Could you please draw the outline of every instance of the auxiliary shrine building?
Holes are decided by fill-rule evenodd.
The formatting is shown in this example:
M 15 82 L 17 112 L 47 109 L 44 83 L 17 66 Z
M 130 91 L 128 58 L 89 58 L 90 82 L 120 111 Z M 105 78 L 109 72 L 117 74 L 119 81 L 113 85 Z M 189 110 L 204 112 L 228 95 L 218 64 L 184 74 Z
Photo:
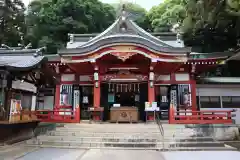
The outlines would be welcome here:
M 67 44 L 66 49 L 59 50 L 58 55 L 48 56 L 48 63 L 57 73 L 61 75 L 61 83 L 56 85 L 54 105 L 54 110 L 63 109 L 68 109 L 73 110 L 80 108 L 80 115 L 81 120 L 90 118 L 91 111 L 102 113 L 94 117 L 97 119 L 101 118 L 106 121 L 135 121 L 144 121 L 153 119 L 155 117 L 150 112 L 162 110 L 167 112 L 161 114 L 160 118 L 168 117 L 168 111 L 170 106 L 178 110 L 185 110 L 198 111 L 198 92 L 196 88 L 196 76 L 222 63 L 235 53 L 211 53 L 203 54 L 191 52 L 191 48 L 186 48 L 177 35 L 171 33 L 151 34 L 141 28 L 126 16 L 124 10 L 122 15 L 108 28 L 103 32 L 99 34 L 69 34 L 70 40 Z

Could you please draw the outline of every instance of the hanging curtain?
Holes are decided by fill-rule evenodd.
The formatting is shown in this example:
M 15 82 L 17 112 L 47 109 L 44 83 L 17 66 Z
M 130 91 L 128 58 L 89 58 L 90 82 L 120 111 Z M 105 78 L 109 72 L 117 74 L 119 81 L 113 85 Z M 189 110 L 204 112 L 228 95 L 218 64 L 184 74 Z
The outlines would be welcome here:
M 61 93 L 64 91 L 67 95 L 67 99 L 68 105 L 71 105 L 72 107 L 73 103 L 73 85 L 65 84 L 63 85 L 61 85 L 60 92 L 60 104 L 62 105 L 64 101 L 63 96 Z

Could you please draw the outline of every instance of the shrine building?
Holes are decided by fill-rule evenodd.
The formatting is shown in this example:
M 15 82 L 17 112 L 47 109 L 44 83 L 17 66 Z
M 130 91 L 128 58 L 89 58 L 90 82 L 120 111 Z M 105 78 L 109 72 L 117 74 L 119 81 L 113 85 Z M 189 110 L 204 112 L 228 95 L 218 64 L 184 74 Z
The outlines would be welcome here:
M 85 120 L 89 119 L 91 110 L 102 113 L 95 116 L 96 120 L 100 118 L 105 121 L 136 121 L 147 121 L 154 118 L 150 112 L 157 110 L 166 111 L 167 114 L 161 113 L 160 119 L 168 119 L 170 105 L 177 110 L 194 111 L 198 111 L 196 80 L 198 75 L 225 62 L 231 56 L 236 53 L 221 52 L 223 53 L 199 53 L 191 52 L 191 48 L 185 47 L 179 35 L 172 33 L 149 33 L 140 27 L 128 17 L 124 10 L 117 20 L 108 28 L 103 32 L 99 34 L 69 34 L 70 41 L 67 44 L 67 48 L 59 50 L 58 55 L 48 56 L 48 65 L 61 75 L 61 83 L 56 85 L 54 105 L 54 110 L 67 108 L 73 110 L 80 107 L 80 119 Z

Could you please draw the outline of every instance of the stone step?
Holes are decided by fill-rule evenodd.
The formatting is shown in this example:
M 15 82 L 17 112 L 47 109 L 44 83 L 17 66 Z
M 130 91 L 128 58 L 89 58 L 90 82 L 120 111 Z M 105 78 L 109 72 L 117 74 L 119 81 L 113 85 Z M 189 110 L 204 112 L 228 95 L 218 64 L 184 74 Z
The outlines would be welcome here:
M 150 147 L 146 148 L 138 147 L 125 147 L 124 150 L 149 150 L 166 151 L 233 151 L 237 150 L 235 148 L 227 147 L 193 147 L 177 147 L 173 148 L 155 147 Z M 65 149 L 63 148 L 70 149 L 110 149 L 121 150 L 124 148 L 120 147 L 96 147 L 90 146 L 92 147 L 73 146 L 63 146 L 45 145 L 33 145 L 29 144 L 25 146 L 34 147 L 49 148 L 58 148 Z
M 135 128 L 146 127 L 154 127 L 158 125 L 154 122 L 152 124 L 152 122 L 150 123 L 139 123 L 131 124 L 127 123 L 129 124 L 121 123 L 106 123 L 100 124 L 96 123 L 88 124 L 89 123 L 85 124 L 80 123 L 78 124 L 64 124 L 63 127 L 69 127 L 67 128 L 74 127 L 87 127 L 85 128 L 89 127 L 91 128 L 92 127 L 100 127 L 100 128 L 104 126 L 107 127 L 122 127 L 120 126 L 128 127 L 132 127 L 130 128 L 135 127 Z M 162 124 L 163 127 L 176 128 L 186 128 L 186 125 L 182 124 Z
M 136 127 L 132 126 L 134 127 L 128 126 L 117 126 L 119 125 L 113 126 L 106 126 L 104 125 L 100 127 L 95 126 L 87 127 L 58 127 L 55 129 L 62 130 L 104 130 L 102 129 L 109 130 L 141 130 L 139 131 L 146 130 L 159 130 L 159 126 L 156 125 L 152 127 L 147 126 L 145 127 Z M 194 130 L 194 128 L 188 128 L 180 127 L 182 128 L 166 127 L 161 127 L 165 130 Z
M 113 126 L 109 126 L 104 124 L 100 124 L 103 126 L 97 126 L 93 125 L 87 126 L 70 126 L 72 127 L 66 126 L 62 127 L 58 127 L 56 128 L 61 128 L 74 129 L 72 128 L 80 129 L 78 128 L 85 129 L 93 129 L 91 128 L 100 129 L 104 129 L 102 128 L 107 129 L 105 128 L 114 129 L 122 128 L 133 129 L 155 129 L 159 127 L 157 124 L 156 124 L 152 126 L 147 125 L 143 126 L 134 126 L 134 124 L 132 125 L 119 125 L 117 124 Z M 180 127 L 168 126 L 162 126 L 162 128 L 167 129 L 187 129 L 184 126 Z M 187 128 L 190 129 L 192 128 Z
M 160 134 L 147 134 L 149 135 L 145 134 L 146 135 L 142 134 L 143 135 L 139 134 L 137 135 L 131 134 L 114 134 L 116 135 L 112 134 L 81 134 L 71 133 L 73 134 L 66 133 L 68 134 L 64 133 L 60 133 L 62 134 L 56 133 L 52 133 L 45 136 L 51 136 L 68 137 L 76 137 L 74 138 L 79 137 L 79 138 L 86 137 L 102 137 L 111 138 L 115 137 L 120 138 L 159 138 L 159 139 L 163 137 L 165 138 L 174 139 L 186 139 L 192 136 L 190 135 L 169 135 L 171 134 L 164 136 L 163 136 Z
M 98 129 L 94 128 L 84 129 L 80 129 L 74 128 L 70 129 L 64 128 L 56 128 L 56 131 L 69 131 L 80 132 L 78 131 L 87 132 L 121 132 L 119 133 L 124 132 L 122 133 L 129 132 L 160 132 L 159 128 L 153 129 L 130 129 L 122 128 L 114 129 L 108 128 Z M 164 132 L 185 132 L 183 133 L 190 132 L 196 132 L 196 130 L 192 129 L 164 129 Z
M 137 136 L 141 135 L 146 136 L 162 136 L 160 132 L 89 132 L 81 131 L 77 132 L 71 131 L 50 131 L 45 134 L 47 135 L 66 136 L 88 136 L 86 135 L 95 136 L 110 136 L 117 135 L 121 136 L 122 135 Z M 177 137 L 188 137 L 196 135 L 196 133 L 190 132 L 164 132 L 164 136 Z
M 134 148 L 166 148 L 164 149 L 169 148 L 173 149 L 176 148 L 203 148 L 207 146 L 208 147 L 225 147 L 224 143 L 216 142 L 190 142 L 192 143 L 188 142 L 184 143 L 183 142 L 179 143 L 173 142 L 163 142 L 165 143 L 159 142 L 96 142 L 90 141 L 86 142 L 80 141 L 48 141 L 50 140 L 42 141 L 32 141 L 28 140 L 26 143 L 26 144 L 31 145 L 40 145 L 57 146 L 62 147 L 62 146 L 81 147 L 111 147 Z
M 122 141 L 124 142 L 118 141 L 114 141 L 116 140 L 110 141 L 106 141 L 103 139 L 99 140 L 101 141 L 97 141 L 90 139 L 72 140 L 61 140 L 47 139 L 43 140 L 45 139 L 38 140 L 40 139 L 31 139 L 26 141 L 27 144 L 40 144 L 49 143 L 66 144 L 73 145 L 90 144 L 100 144 L 98 145 L 107 144 L 144 144 L 151 144 L 162 145 L 163 143 L 163 142 L 159 141 L 141 141 L 141 139 L 139 139 L 135 141 Z M 223 144 L 223 142 L 211 141 L 193 142 L 186 142 L 168 141 L 164 141 L 164 144 L 167 146 L 168 145 L 185 145 L 190 144 L 188 145 L 206 144 L 214 144 L 218 145 L 219 144 Z
M 81 128 L 88 129 L 95 128 L 99 129 L 106 128 L 104 129 L 109 128 L 115 129 L 120 128 L 127 128 L 132 129 L 130 128 L 137 129 L 147 129 L 145 128 L 152 129 L 160 127 L 156 124 L 147 124 L 143 125 L 131 124 L 126 125 L 116 124 L 112 125 L 100 124 L 98 125 L 90 124 L 88 125 L 73 125 L 71 126 L 67 125 L 56 127 L 59 128 L 69 128 L 67 129 L 76 128 Z M 161 125 L 162 128 L 169 129 L 191 129 L 193 128 L 189 128 L 185 127 L 185 125 L 178 126 L 172 125 Z
M 43 137 L 39 138 L 36 138 L 37 141 L 75 141 L 88 142 L 92 141 L 90 142 L 127 142 L 131 141 L 136 142 L 159 142 L 163 141 L 162 139 L 158 139 L 144 138 L 135 139 L 123 138 L 103 138 L 98 137 L 94 138 L 90 137 L 78 138 L 56 138 L 50 137 L 52 138 L 48 137 Z
M 144 131 L 148 130 L 149 131 L 159 131 L 159 127 L 151 128 L 136 128 L 120 127 L 106 127 L 100 128 L 96 127 L 96 128 L 94 127 L 90 128 L 86 128 L 82 127 L 76 128 L 70 127 L 72 128 L 58 127 L 57 126 L 56 130 L 83 130 L 90 131 L 95 130 L 99 131 L 106 130 L 112 131 L 110 130 L 125 131 L 123 130 L 135 131 Z M 182 131 L 187 130 L 191 131 L 195 129 L 189 128 L 163 128 L 163 130 L 167 130 L 171 131 L 173 130 L 177 131 L 175 130 Z
M 83 137 L 77 136 L 51 136 L 41 135 L 43 136 L 39 136 L 35 139 L 42 140 L 47 140 L 45 139 L 52 140 L 87 140 L 98 141 L 102 141 L 102 139 L 111 140 L 119 140 L 123 141 L 131 139 L 132 140 L 140 140 L 138 139 L 147 140 L 154 140 L 163 141 L 161 140 L 170 141 L 189 142 L 194 142 L 209 141 L 213 141 L 215 140 L 211 137 L 188 137 L 183 139 L 181 138 L 171 137 L 153 136 L 127 136 L 129 135 L 117 136 L 113 135 L 109 136 L 101 136 L 97 137 L 91 136 L 81 136 Z
M 110 136 L 51 136 L 41 135 L 43 136 L 38 136 L 37 139 L 47 138 L 52 139 L 103 139 L 101 138 L 110 139 L 161 139 L 164 137 L 160 136 L 127 136 L 129 135 L 117 136 L 112 135 Z M 171 139 L 169 138 L 173 139 L 173 137 L 165 137 Z

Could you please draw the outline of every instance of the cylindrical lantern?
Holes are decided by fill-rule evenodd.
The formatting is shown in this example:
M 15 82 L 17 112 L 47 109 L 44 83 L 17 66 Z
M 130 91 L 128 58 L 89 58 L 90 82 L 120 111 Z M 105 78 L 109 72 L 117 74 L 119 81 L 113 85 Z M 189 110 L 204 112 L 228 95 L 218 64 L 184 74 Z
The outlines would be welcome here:
M 153 88 L 153 82 L 151 80 L 150 85 L 150 87 Z
M 151 72 L 149 74 L 149 79 L 150 81 L 154 81 L 154 74 L 155 73 Z
M 97 72 L 95 72 L 94 75 L 94 80 L 97 81 L 99 80 L 99 76 Z
M 98 88 L 99 87 L 99 83 L 97 82 L 95 82 L 95 87 Z

